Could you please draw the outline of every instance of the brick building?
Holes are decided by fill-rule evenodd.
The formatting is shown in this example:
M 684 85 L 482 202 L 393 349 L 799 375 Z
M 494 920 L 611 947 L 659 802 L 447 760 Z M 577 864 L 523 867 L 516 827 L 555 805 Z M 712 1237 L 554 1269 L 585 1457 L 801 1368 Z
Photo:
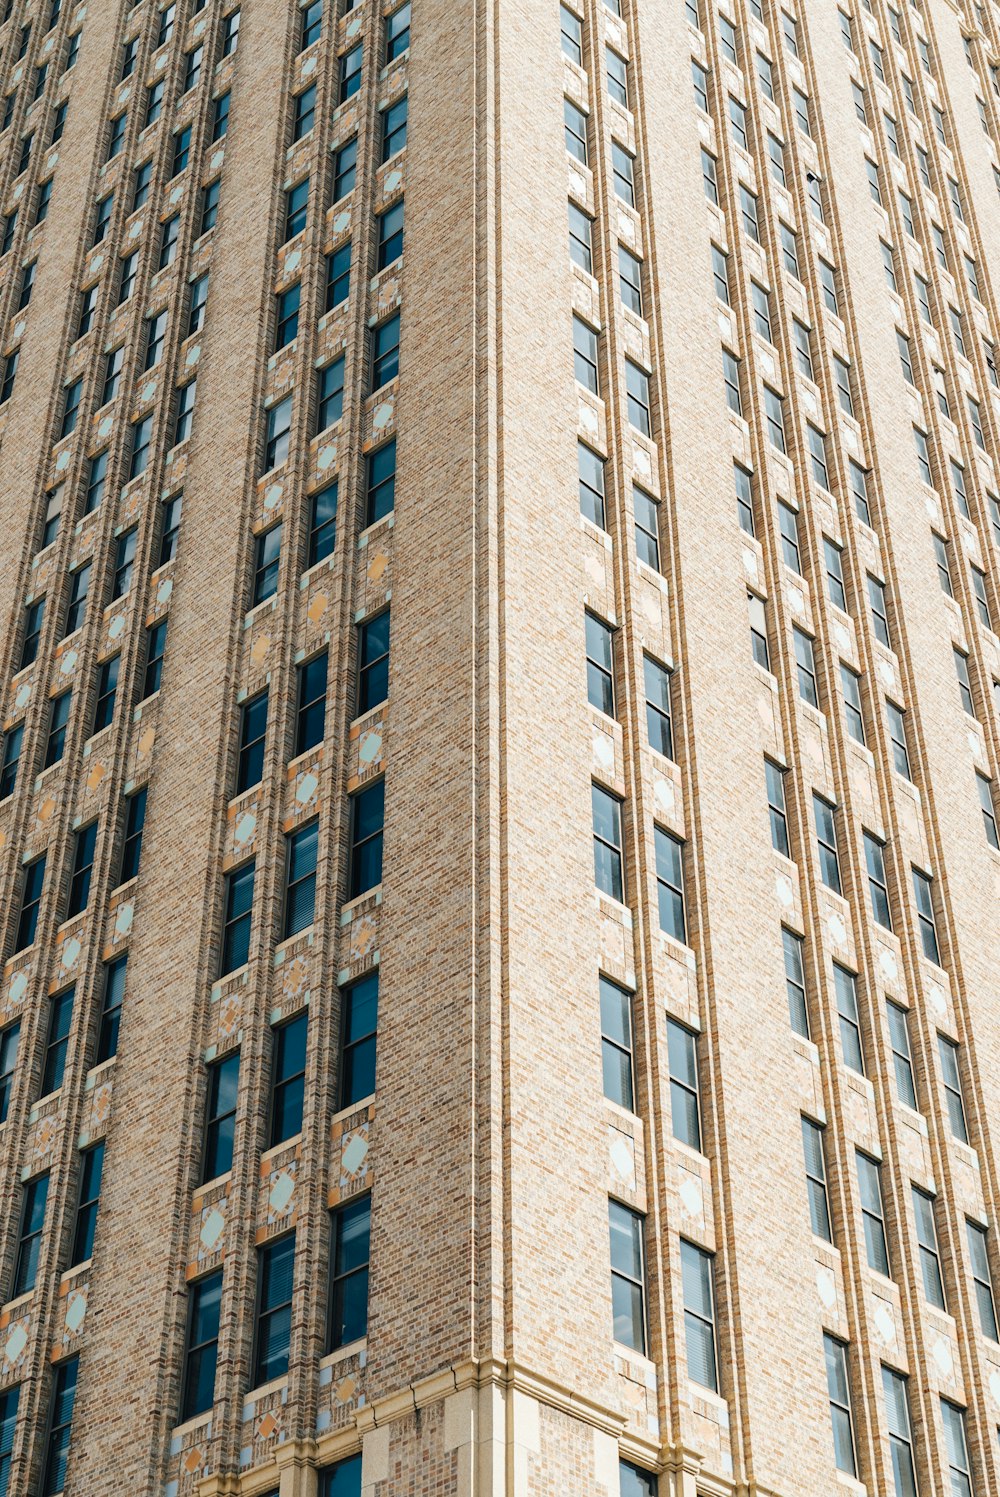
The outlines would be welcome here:
M 1000 374 L 1000 4 L 987 0 L 534 0 L 5 0 L 0 53 L 0 1495 L 8 1497 L 739 1497 L 996 1493 L 1000 1488 L 1000 1172 Z

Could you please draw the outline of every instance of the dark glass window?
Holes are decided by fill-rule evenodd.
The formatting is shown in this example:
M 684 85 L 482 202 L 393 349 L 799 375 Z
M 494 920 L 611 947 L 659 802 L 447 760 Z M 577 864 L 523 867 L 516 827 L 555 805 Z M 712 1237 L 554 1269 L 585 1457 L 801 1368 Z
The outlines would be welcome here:
M 325 651 L 297 668 L 298 683 L 295 750 L 295 758 L 324 740 L 325 725 L 328 655 Z
M 393 511 L 394 505 L 396 467 L 396 443 L 394 439 L 368 456 L 366 525 L 372 525 Z
M 80 1189 L 75 1228 L 73 1249 L 70 1266 L 75 1266 L 92 1257 L 102 1177 L 105 1145 L 103 1140 L 81 1152 L 80 1179 Z
M 96 1064 L 101 1064 L 117 1053 L 121 1013 L 125 990 L 127 956 L 122 956 L 104 966 L 104 990 L 96 1057 Z
M 75 832 L 74 855 L 66 919 L 72 918 L 84 910 L 88 902 L 92 875 L 98 825 L 95 821 Z
M 204 1160 L 202 1174 L 203 1183 L 226 1173 L 232 1168 L 239 1081 L 240 1053 L 238 1048 L 208 1067 Z
M 294 1232 L 258 1249 L 258 1292 L 253 1385 L 257 1386 L 286 1374 L 288 1370 L 291 1336 L 295 1236 Z
M 31 945 L 35 938 L 38 913 L 45 873 L 46 855 L 42 854 L 26 866 L 23 879 L 21 908 L 14 948 L 15 953 Z
M 312 495 L 310 501 L 310 523 L 307 567 L 312 567 L 335 551 L 338 492 L 338 483 L 334 482 Z
M 379 978 L 377 971 L 341 990 L 342 1026 L 340 1108 L 348 1108 L 375 1092 Z
M 313 923 L 315 912 L 316 876 L 319 820 L 313 820 L 287 837 L 287 879 L 283 939 L 292 937 Z
M 237 796 L 262 780 L 268 708 L 268 694 L 266 690 L 243 704 L 240 710 L 240 739 L 236 788 Z
M 332 1351 L 366 1336 L 368 1324 L 368 1301 L 371 1207 L 370 1196 L 366 1195 L 351 1200 L 332 1213 L 332 1237 L 329 1346 Z
M 50 1000 L 46 1047 L 39 1096 L 44 1097 L 60 1089 L 63 1083 L 72 1017 L 75 988 L 70 987 Z
M 225 886 L 225 915 L 222 948 L 221 972 L 222 976 L 246 964 L 249 956 L 249 945 L 251 928 L 255 870 L 255 859 L 226 875 Z
M 126 798 L 127 809 L 124 841 L 118 883 L 122 884 L 138 875 L 147 800 L 147 788 L 144 787 Z
M 11 1297 L 15 1298 L 32 1290 L 36 1281 L 42 1233 L 44 1227 L 49 1178 L 46 1172 L 31 1179 L 24 1186 L 19 1237 Z
M 357 715 L 362 715 L 386 700 L 388 695 L 389 679 L 390 611 L 386 610 L 358 627 L 358 678 Z
M 56 1368 L 42 1487 L 42 1497 L 55 1497 L 64 1490 L 69 1454 L 78 1370 L 78 1358 L 74 1356 L 61 1362 Z
M 305 1083 L 306 1049 L 308 1015 L 304 1012 L 287 1022 L 275 1027 L 272 1032 L 272 1078 L 271 1123 L 269 1147 L 273 1147 L 298 1134 L 302 1127 Z
M 213 1404 L 218 1348 L 223 1273 L 220 1269 L 192 1283 L 189 1290 L 189 1306 L 184 1368 L 184 1377 L 180 1416 L 183 1422 L 211 1409 Z
M 354 899 L 381 883 L 383 858 L 384 780 L 380 780 L 351 797 L 351 829 L 349 899 Z

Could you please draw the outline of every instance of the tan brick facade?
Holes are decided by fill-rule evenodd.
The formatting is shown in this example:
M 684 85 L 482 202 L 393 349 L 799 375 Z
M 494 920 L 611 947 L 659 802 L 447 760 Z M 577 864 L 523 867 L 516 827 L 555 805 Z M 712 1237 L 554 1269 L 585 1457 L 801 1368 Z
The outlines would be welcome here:
M 803 1497 L 1000 1491 L 999 1146 L 1000 750 L 1000 6 L 993 0 L 358 0 L 126 3 L 12 0 L 0 36 L 0 1101 L 0 1495 L 84 1497 Z M 389 610 L 388 666 L 365 653 Z

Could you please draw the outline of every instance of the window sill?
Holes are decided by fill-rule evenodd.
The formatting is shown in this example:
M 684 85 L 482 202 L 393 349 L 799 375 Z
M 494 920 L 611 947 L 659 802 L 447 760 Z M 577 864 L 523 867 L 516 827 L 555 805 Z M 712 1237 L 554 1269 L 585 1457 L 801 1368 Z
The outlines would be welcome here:
M 224 1185 L 232 1181 L 232 1168 L 217 1176 L 202 1182 L 195 1190 L 192 1197 L 193 1203 L 198 1201 L 199 1197 L 206 1194 L 215 1193 Z
M 336 1111 L 331 1118 L 331 1125 L 347 1119 L 363 1111 L 371 1109 L 375 1105 L 376 1093 L 372 1092 L 366 1096 Z

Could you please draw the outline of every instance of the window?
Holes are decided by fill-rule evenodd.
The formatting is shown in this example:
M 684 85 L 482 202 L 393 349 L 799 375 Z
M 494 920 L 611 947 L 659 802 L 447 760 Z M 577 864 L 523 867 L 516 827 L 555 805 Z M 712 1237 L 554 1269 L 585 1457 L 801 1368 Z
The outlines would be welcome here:
M 390 615 L 388 609 L 358 628 L 358 672 L 357 715 L 362 715 L 386 700 L 388 693 L 388 683 Z
M 326 266 L 325 311 L 330 311 L 347 300 L 350 288 L 351 246 L 349 241 L 326 258 Z
M 772 844 L 774 850 L 786 857 L 790 856 L 784 788 L 784 770 L 770 759 L 765 758 L 765 776 Z
M 749 151 L 749 143 L 747 133 L 747 115 L 745 106 L 733 96 L 729 95 L 729 112 L 732 136 L 735 143 L 745 151 Z
M 572 321 L 573 331 L 574 363 L 575 377 L 588 391 L 596 395 L 599 393 L 598 372 L 598 334 L 579 317 L 574 314 Z
M 643 1241 L 643 1217 L 613 1199 L 608 1201 L 613 1327 L 613 1340 L 640 1353 L 645 1354 L 645 1291 Z
M 16 1298 L 33 1290 L 36 1281 L 41 1244 L 41 1237 L 44 1226 L 49 1179 L 47 1172 L 28 1181 L 24 1186 L 17 1252 L 11 1298 Z
M 684 895 L 684 876 L 683 843 L 670 833 L 654 824 L 654 834 L 656 869 L 660 929 L 679 942 L 687 943 Z
M 22 670 L 36 659 L 44 614 L 45 601 L 44 597 L 28 605 L 25 610 L 25 621 L 21 655 L 18 669 Z
M 64 391 L 63 412 L 59 436 L 60 440 L 71 434 L 75 430 L 82 394 L 83 378 L 78 378 L 66 387 Z
M 561 45 L 563 53 L 573 62 L 582 67 L 583 60 L 582 45 L 582 22 L 564 5 L 560 5 L 560 17 Z
M 123 956 L 104 965 L 104 988 L 95 1064 L 101 1064 L 117 1053 L 121 1014 L 125 988 L 127 956 Z
M 751 294 L 753 310 L 754 324 L 757 331 L 766 342 L 770 343 L 772 339 L 770 295 L 767 289 L 755 281 L 751 281 Z
M 782 259 L 786 272 L 796 279 L 800 279 L 797 238 L 795 231 L 783 222 L 779 224 L 782 249 Z
M 258 1249 L 258 1283 L 252 1383 L 255 1387 L 285 1375 L 288 1370 L 291 1336 L 295 1233 L 292 1232 Z
M 349 898 L 353 900 L 381 883 L 383 865 L 384 779 L 379 781 L 350 797 L 351 813 L 351 834 L 349 872 Z
M 307 177 L 285 192 L 285 225 L 284 238 L 286 242 L 303 231 L 306 226 L 308 213 L 308 203 L 310 179 Z M 321 8 L 323 0 L 314 0 L 314 4 Z
M 372 330 L 372 368 L 371 391 L 374 393 L 392 380 L 399 374 L 400 313 L 397 313 Z
M 312 0 L 301 8 L 301 15 L 302 29 L 299 35 L 299 52 L 304 52 L 306 48 L 319 40 L 323 32 L 323 0 Z
M 913 431 L 921 480 L 930 487 L 934 487 L 930 461 L 929 450 L 926 433 L 919 428 L 914 426 Z
M 923 952 L 926 957 L 937 965 L 941 965 L 939 948 L 937 938 L 933 901 L 932 882 L 930 877 L 913 867 L 912 871 L 914 893 Z
M 367 1333 L 371 1210 L 370 1195 L 353 1198 L 333 1212 L 331 1224 L 332 1236 L 329 1347 L 332 1351 L 365 1337 Z
M 184 1363 L 184 1371 L 180 1418 L 184 1422 L 211 1409 L 213 1405 L 218 1348 L 223 1271 L 219 1269 L 191 1283 L 189 1291 L 188 1318 Z
M 14 948 L 14 954 L 33 944 L 36 932 L 38 913 L 45 873 L 46 855 L 43 854 L 26 865 L 23 878 L 21 898 L 21 906 Z
M 224 976 L 246 964 L 248 960 L 255 872 L 255 859 L 225 876 L 225 888 L 224 919 L 220 976 Z
M 680 1248 L 687 1370 L 691 1381 L 718 1392 L 718 1378 L 715 1339 L 714 1299 L 714 1255 L 681 1238 Z
M 726 59 L 735 65 L 738 63 L 736 30 L 734 25 L 725 14 L 721 14 L 719 24 L 721 48 Z
M 47 768 L 60 761 L 63 756 L 68 722 L 72 700 L 72 691 L 69 690 L 52 699 L 49 720 L 49 726 L 43 768 Z
M 717 297 L 726 306 L 731 306 L 731 299 L 729 281 L 729 264 L 728 255 L 713 243 L 711 247 L 712 251 L 713 281 Z
M 377 218 L 377 267 L 380 271 L 401 258 L 403 247 L 404 199 L 400 199 Z
M 863 836 L 867 872 L 872 912 L 877 923 L 890 930 L 892 926 L 884 860 L 884 844 L 866 831 Z
M 829 1243 L 833 1241 L 827 1191 L 824 1143 L 824 1128 L 819 1124 L 803 1116 L 801 1122 L 808 1199 L 812 1233 Z
M 659 570 L 659 533 L 658 502 L 634 484 L 632 493 L 635 518 L 635 536 L 637 560 L 657 571 Z
M 873 1269 L 886 1277 L 890 1277 L 890 1269 L 884 1218 L 884 1208 L 881 1187 L 881 1168 L 880 1163 L 860 1150 L 856 1150 L 856 1165 L 868 1264 Z
M 167 633 L 167 620 L 165 619 L 146 629 L 146 660 L 143 681 L 142 701 L 159 691 L 162 677 L 162 671 Z
M 918 1244 L 924 1292 L 928 1302 L 942 1310 L 946 1310 L 946 1305 L 937 1242 L 935 1219 L 935 1197 L 914 1185 L 911 1189 L 916 1233 Z
M 580 513 L 599 528 L 605 530 L 605 501 L 604 460 L 582 442 L 577 443 L 578 460 Z
M 587 114 L 568 98 L 564 98 L 564 128 L 566 148 L 571 155 L 585 165 L 588 161 L 587 125 Z
M 221 191 L 221 180 L 217 178 L 205 186 L 202 191 L 201 199 L 200 222 L 198 231 L 199 235 L 205 234 L 215 227 L 218 215 L 218 208 Z
M 835 961 L 833 966 L 835 993 L 842 1053 L 845 1064 L 860 1075 L 864 1075 L 864 1066 L 857 998 L 855 975 Z
M 783 398 L 769 387 L 765 385 L 764 392 L 765 413 L 768 436 L 771 443 L 779 452 L 786 453 L 784 426 L 784 405 Z
M 917 1497 L 918 1490 L 913 1457 L 911 1427 L 908 1396 L 908 1381 L 905 1376 L 883 1365 L 881 1370 L 888 1429 L 889 1433 L 895 1497 Z
M 293 126 L 292 131 L 293 141 L 299 141 L 312 129 L 315 121 L 316 89 L 314 84 L 293 96 Z M 353 171 L 354 161 L 351 162 L 353 186 Z M 356 160 L 356 142 L 353 142 L 355 153 Z
M 649 376 L 637 365 L 627 358 L 625 360 L 628 416 L 631 425 L 648 438 L 651 434 Z
M 668 1056 L 672 1130 L 674 1138 L 700 1152 L 701 1148 L 701 1135 L 696 1034 L 669 1016 L 667 1022 Z
M 104 406 L 115 398 L 118 390 L 124 359 L 124 347 L 120 346 L 106 356 L 103 386 L 100 402 L 100 406 Z
M 938 1048 L 948 1113 L 952 1135 L 964 1143 L 969 1144 L 969 1137 L 962 1091 L 959 1063 L 959 1046 L 945 1035 L 938 1033 Z
M 75 988 L 71 987 L 54 996 L 50 1001 L 43 1067 L 39 1097 L 45 1097 L 61 1089 L 63 1083 L 72 1017 Z
M 886 716 L 890 739 L 892 745 L 894 768 L 906 779 L 911 779 L 905 722 L 905 713 L 897 706 L 886 698 Z
M 339 57 L 339 82 L 338 103 L 344 103 L 360 91 L 363 60 L 363 44 L 359 43 Z
M 629 1462 L 619 1460 L 619 1487 L 620 1497 L 657 1497 L 657 1477 L 634 1466 Z
M 171 180 L 187 168 L 190 156 L 191 126 L 187 126 L 174 134 L 171 170 Z
M 127 112 L 123 112 L 111 121 L 107 149 L 106 160 L 110 161 L 120 153 L 123 147 L 127 124 Z M 27 163 L 22 157 L 23 164 L 20 168 L 21 171 Z M 29 154 L 30 152 L 30 137 L 28 137 L 29 143 Z
M 603 1084 L 605 1097 L 630 1111 L 634 1111 L 632 1043 L 631 995 L 601 974 L 599 978 Z
M 295 752 L 296 758 L 321 742 L 325 733 L 326 693 L 327 687 L 328 652 L 325 651 L 297 667 L 297 698 Z
M 954 596 L 951 576 L 948 543 L 936 533 L 932 531 L 932 540 L 941 589 L 950 597 Z
M 941 1397 L 940 1406 L 944 1428 L 951 1490 L 952 1497 L 974 1497 L 971 1483 L 968 1451 L 965 1428 L 965 1411 Z
M 966 1224 L 969 1253 L 981 1330 L 988 1339 L 997 1342 L 999 1338 L 988 1248 L 988 1233 L 987 1229 L 967 1219 Z
M 361 1497 L 362 1487 L 362 1457 L 360 1453 L 321 1471 L 320 1497 Z
M 820 258 L 818 262 L 821 286 L 824 302 L 828 310 L 835 315 L 839 315 L 839 307 L 836 286 L 836 274 L 832 265 Z
M 860 521 L 867 526 L 871 527 L 871 519 L 868 498 L 867 476 L 865 470 L 852 459 L 849 463 L 849 468 L 852 492 L 854 497 L 856 513 Z
M 953 655 L 959 686 L 960 696 L 964 710 L 974 717 L 975 713 L 968 667 L 968 656 L 959 650 L 953 647 Z
M 287 837 L 286 888 L 283 939 L 287 940 L 312 924 L 315 916 L 316 873 L 318 848 L 318 820 L 314 820 Z
M 336 481 L 310 497 L 310 522 L 307 564 L 310 568 L 333 553 L 335 548 L 338 493 L 338 485 Z
M 126 798 L 127 811 L 126 816 L 125 834 L 118 880 L 119 885 L 125 883 L 138 875 L 147 800 L 147 788 L 143 787 Z
M 613 629 L 588 611 L 585 615 L 585 629 L 587 676 L 587 694 L 589 703 L 598 710 L 613 717 L 615 713 L 613 636 Z
M 627 62 L 609 46 L 605 46 L 607 92 L 610 98 L 626 109 L 629 108 L 627 72 Z
M 755 662 L 765 670 L 769 670 L 769 660 L 767 636 L 766 609 L 763 600 L 748 591 L 748 606 L 750 625 L 752 652 Z
M 338 202 L 354 189 L 356 177 L 357 151 L 357 137 L 354 137 L 336 152 L 334 158 L 335 165 L 334 174 L 333 202 Z
M 988 844 L 995 849 L 1000 850 L 1000 839 L 998 835 L 997 822 L 993 798 L 992 781 L 976 771 L 976 781 L 978 794 L 982 812 L 985 833 Z
M 184 54 L 184 74 L 181 94 L 185 94 L 197 86 L 200 78 L 203 55 L 203 47 L 199 45 L 190 51 Z
M 196 396 L 196 380 L 191 380 L 177 391 L 177 396 L 175 426 L 173 436 L 173 445 L 178 445 L 187 439 L 191 433 L 193 421 L 193 413 Z
M 70 1266 L 74 1267 L 92 1257 L 94 1239 L 99 1203 L 105 1145 L 103 1140 L 81 1152 L 79 1199 L 77 1209 L 73 1247 Z
M 232 1168 L 240 1065 L 240 1053 L 238 1048 L 208 1067 L 204 1157 L 201 1183 L 218 1178 Z
M 75 1398 L 78 1375 L 78 1356 L 62 1360 L 56 1367 L 42 1485 L 42 1497 L 55 1497 L 64 1490 L 69 1454 Z
M 740 383 L 740 360 L 723 346 L 722 353 L 723 373 L 727 406 L 736 416 L 742 416 L 742 403 Z
M 386 161 L 405 146 L 407 130 L 408 100 L 406 96 L 384 110 L 382 114 L 382 162 Z
M 818 710 L 819 706 L 813 639 L 793 625 L 793 641 L 800 698 L 812 707 Z
M 267 410 L 266 440 L 263 472 L 268 472 L 286 461 L 289 453 L 292 401 L 292 397 L 288 396 Z
M 161 79 L 146 89 L 146 105 L 143 129 L 147 127 L 158 119 L 162 111 L 162 104 L 164 88 L 163 80 Z
M 807 435 L 810 454 L 810 464 L 813 478 L 823 488 L 829 490 L 830 486 L 826 450 L 826 436 L 811 423 L 807 423 Z
M 341 990 L 341 1007 L 340 1108 L 345 1109 L 374 1094 L 375 1088 L 379 978 L 377 971 Z
M 84 910 L 88 902 L 94 860 L 98 823 L 95 821 L 75 832 L 73 865 L 66 914 L 66 918 L 71 919 Z
M 624 896 L 621 815 L 621 802 L 598 785 L 592 783 L 592 805 L 595 875 L 597 888 L 617 901 L 622 902 Z
M 0 762 L 0 801 L 11 795 L 15 787 L 18 767 L 22 749 L 24 728 L 22 723 L 8 730 L 3 739 L 3 753 Z
M 268 692 L 266 690 L 241 705 L 240 711 L 240 731 L 235 794 L 240 795 L 257 784 L 262 780 L 268 707 Z
M 644 654 L 643 663 L 647 734 L 650 747 L 669 759 L 673 758 L 670 685 L 670 672 L 649 656 Z
M 143 365 L 144 370 L 148 370 L 156 365 L 161 359 L 167 323 L 167 314 L 165 310 L 145 319 L 145 351 Z
M 191 283 L 187 337 L 201 330 L 204 324 L 205 308 L 207 300 L 209 281 L 209 273 L 205 272 Z
M 301 288 L 301 283 L 297 282 L 277 296 L 275 351 L 282 349 L 297 336 Z
M 750 239 L 759 244 L 760 240 L 758 217 L 758 200 L 756 196 L 741 184 L 740 190 L 741 219 L 744 230 Z
M 223 23 L 221 56 L 226 57 L 237 51 L 240 22 L 240 10 L 236 9 L 226 16 Z
M 410 3 L 407 1 L 385 19 L 385 41 L 386 63 L 390 63 L 407 51 L 410 44 Z
M 804 1038 L 809 1039 L 809 1029 L 804 970 L 803 938 L 782 926 L 782 940 L 787 999 L 792 1030 Z
M 988 629 L 992 629 L 992 622 L 986 586 L 986 576 L 984 572 L 974 565 L 970 565 L 970 572 L 977 609 L 981 622 Z M 968 516 L 967 505 L 963 507 L 963 513 Z
M 844 612 L 848 611 L 842 562 L 842 549 L 834 542 L 824 535 L 823 540 L 825 567 L 828 585 L 828 594 L 833 605 Z
M 917 1111 L 917 1102 L 908 1027 L 908 1011 L 891 1000 L 887 1000 L 888 1025 L 897 1092 L 901 1103 Z
M 778 505 L 779 530 L 781 539 L 781 549 L 784 562 L 796 573 L 801 574 L 801 563 L 798 543 L 797 512 L 779 500 Z
M 15 349 L 4 360 L 2 385 L 0 383 L 0 405 L 9 400 L 13 392 L 20 355 L 20 349 Z
M 0 1492 L 6 1495 L 9 1489 L 15 1431 L 20 1393 L 20 1385 L 13 1385 L 0 1392 Z
M 115 568 L 112 583 L 111 598 L 115 600 L 125 595 L 131 586 L 137 539 L 137 526 L 119 535 L 116 551 Z
M 130 430 L 130 450 L 129 481 L 141 475 L 146 469 L 152 438 L 153 418 L 151 414 L 132 422 Z
M 825 1332 L 823 1338 L 829 1402 L 834 1444 L 835 1462 L 838 1469 L 854 1477 L 857 1473 L 853 1433 L 846 1344 Z
M 251 594 L 251 607 L 252 609 L 276 594 L 278 587 L 282 525 L 280 522 L 256 537 L 253 582 Z
M 630 207 L 635 208 L 634 173 L 634 158 L 612 138 L 612 152 L 613 184 L 617 196 Z
M 161 46 L 170 39 L 173 33 L 176 7 L 174 3 L 170 3 L 159 12 L 159 19 L 156 46 Z

